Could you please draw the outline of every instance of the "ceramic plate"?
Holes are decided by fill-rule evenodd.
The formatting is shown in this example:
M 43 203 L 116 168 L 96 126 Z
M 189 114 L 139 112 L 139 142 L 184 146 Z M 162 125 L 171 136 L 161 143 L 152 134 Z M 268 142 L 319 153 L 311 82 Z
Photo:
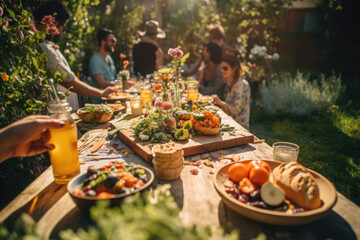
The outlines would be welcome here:
M 111 94 L 107 97 L 103 97 L 100 99 L 107 101 L 125 101 L 129 99 L 131 95 L 128 93 L 117 93 L 115 94 Z
M 309 169 L 308 170 L 314 178 L 319 188 L 320 194 L 320 198 L 322 202 L 322 206 L 319 208 L 296 214 L 263 209 L 251 206 L 238 201 L 228 195 L 225 191 L 224 182 L 229 179 L 227 172 L 229 167 L 235 163 L 230 163 L 217 170 L 217 171 L 214 177 L 214 186 L 225 204 L 230 208 L 244 216 L 257 221 L 277 225 L 298 225 L 308 223 L 319 219 L 325 216 L 332 208 L 336 202 L 337 198 L 336 191 L 334 187 L 325 177 L 318 173 Z M 280 162 L 268 161 L 263 160 L 268 163 L 272 169 L 281 164 Z M 241 161 L 244 162 L 250 162 L 248 161 Z
M 92 206 L 99 200 L 97 197 L 93 197 L 85 196 L 83 197 L 76 195 L 73 194 L 72 191 L 74 188 L 82 183 L 86 177 L 86 172 L 85 174 L 79 175 L 74 178 L 68 183 L 67 188 L 68 193 L 70 194 L 73 200 L 79 208 L 83 210 L 87 210 Z M 151 170 L 145 167 L 136 164 L 136 168 L 143 169 L 145 170 L 148 180 L 142 187 L 137 189 L 130 193 L 116 194 L 115 197 L 109 198 L 105 200 L 110 200 L 112 206 L 118 206 L 125 197 L 132 195 L 138 192 L 140 192 L 150 187 L 154 179 L 154 175 Z

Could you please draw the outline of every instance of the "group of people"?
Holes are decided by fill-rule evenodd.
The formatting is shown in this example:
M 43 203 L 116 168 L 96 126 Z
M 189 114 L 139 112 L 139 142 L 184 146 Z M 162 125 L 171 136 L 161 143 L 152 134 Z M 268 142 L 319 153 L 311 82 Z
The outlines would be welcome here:
M 218 26 L 209 30 L 210 35 L 209 42 L 204 45 L 203 55 L 198 54 L 198 60 L 194 66 L 183 72 L 183 76 L 189 76 L 197 73 L 199 85 L 199 92 L 205 95 L 212 95 L 214 102 L 246 128 L 249 128 L 250 92 L 249 84 L 242 78 L 240 61 L 233 48 L 224 42 L 224 33 Z M 90 97 L 93 103 L 100 103 L 100 97 L 106 97 L 117 90 L 113 85 L 116 78 L 116 71 L 114 62 L 110 55 L 114 50 L 117 41 L 112 31 L 107 29 L 97 30 L 98 51 L 91 58 L 89 64 L 90 85 L 80 81 L 70 68 L 68 63 L 56 44 L 51 41 L 51 37 L 47 36 L 40 45 L 42 50 L 47 56 L 47 68 L 52 72 L 58 71 L 65 73 L 65 77 L 58 87 L 64 87 L 78 94 Z M 2 146 L 0 157 L 0 162 L 10 157 L 17 156 L 25 156 L 37 154 L 55 147 L 48 144 L 50 128 L 58 128 L 64 126 L 64 122 L 52 119 L 46 116 L 29 116 L 0 130 L 0 142 Z M 133 46 L 134 74 L 141 76 L 145 76 L 159 69 L 163 64 L 163 53 L 157 41 L 167 35 L 160 27 L 157 21 L 151 20 L 145 23 L 145 32 L 140 32 L 141 40 Z M 63 1 L 51 0 L 44 3 L 33 12 L 36 23 L 41 30 L 41 22 L 44 17 L 50 15 L 55 17 L 55 25 L 59 32 L 63 30 L 70 15 L 68 10 Z M 72 107 L 77 108 L 77 96 L 73 94 Z M 9 137 L 13 140 L 8 141 Z

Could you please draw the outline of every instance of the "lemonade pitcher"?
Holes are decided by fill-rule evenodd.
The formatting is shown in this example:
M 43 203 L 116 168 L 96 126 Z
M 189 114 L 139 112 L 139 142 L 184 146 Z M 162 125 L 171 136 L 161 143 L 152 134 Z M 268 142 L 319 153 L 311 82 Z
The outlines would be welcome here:
M 54 177 L 54 181 L 59 184 L 65 184 L 71 180 L 75 176 L 80 172 L 80 167 L 77 144 L 77 130 L 76 125 L 70 114 L 71 108 L 68 102 L 63 100 L 58 102 L 54 101 L 49 102 L 48 106 L 49 114 L 54 118 L 63 120 L 66 123 L 64 127 L 57 129 L 51 129 L 50 132 L 51 137 L 49 143 L 54 145 L 56 147 L 54 149 L 49 151 L 51 163 L 53 170 Z

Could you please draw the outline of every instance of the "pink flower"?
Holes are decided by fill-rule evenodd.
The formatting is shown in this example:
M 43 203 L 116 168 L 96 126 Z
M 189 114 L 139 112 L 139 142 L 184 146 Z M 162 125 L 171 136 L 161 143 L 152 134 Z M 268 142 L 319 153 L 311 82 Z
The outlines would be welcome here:
M 3 9 L 4 8 L 0 7 L 0 18 L 3 14 Z
M 30 25 L 31 29 L 35 32 L 40 32 L 36 29 L 35 22 L 33 21 L 31 21 Z
M 42 24 L 47 25 L 53 25 L 55 23 L 55 19 L 54 17 L 50 15 L 45 15 L 47 16 L 44 16 L 41 22 Z
M 157 101 L 154 103 L 155 107 L 162 107 L 163 103 L 162 101 Z
M 162 110 L 171 109 L 173 108 L 173 104 L 169 102 L 163 102 L 162 106 Z
M 50 26 L 52 27 L 48 27 L 47 30 L 50 34 L 54 36 L 55 35 L 59 35 L 60 34 L 56 26 Z
M 169 48 L 168 52 L 168 56 L 169 55 L 174 58 L 181 58 L 183 55 L 183 51 L 178 48 L 174 48 L 173 50 L 173 48 Z

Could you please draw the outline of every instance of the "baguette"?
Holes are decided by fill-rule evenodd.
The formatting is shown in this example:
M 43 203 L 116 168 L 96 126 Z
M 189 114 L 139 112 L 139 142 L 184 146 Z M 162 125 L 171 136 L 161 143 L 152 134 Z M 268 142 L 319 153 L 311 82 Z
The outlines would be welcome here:
M 302 208 L 310 209 L 314 209 L 320 207 L 321 203 L 320 198 L 319 189 L 313 177 L 307 169 L 298 163 L 294 162 L 287 162 L 281 164 L 273 170 L 273 180 L 275 184 L 282 188 L 285 192 L 286 197 Z

